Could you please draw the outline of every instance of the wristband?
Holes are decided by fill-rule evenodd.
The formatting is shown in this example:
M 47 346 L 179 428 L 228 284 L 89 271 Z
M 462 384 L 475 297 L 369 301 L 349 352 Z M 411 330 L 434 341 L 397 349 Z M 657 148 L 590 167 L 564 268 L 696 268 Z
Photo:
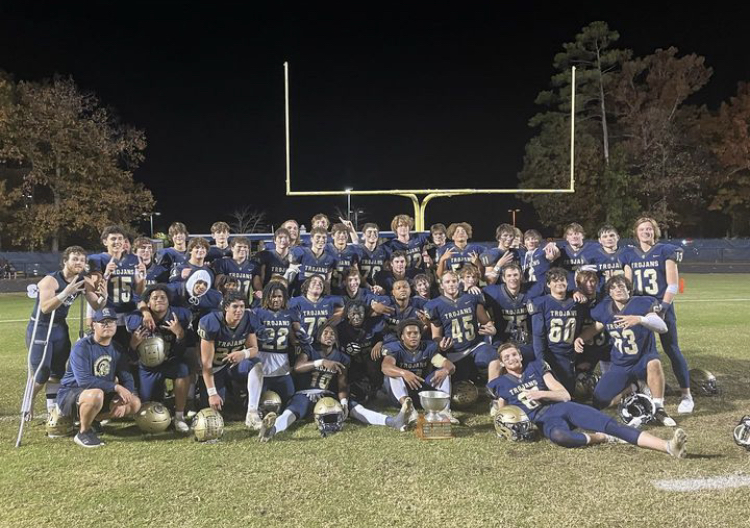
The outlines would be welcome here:
M 668 285 L 665 291 L 665 293 L 670 293 L 674 295 L 678 294 L 679 292 L 679 286 L 676 284 L 672 284 Z
M 251 351 L 247 348 L 243 350 L 244 355 L 245 359 L 249 360 L 251 356 Z
M 63 292 L 59 293 L 61 294 L 56 295 L 56 298 L 62 303 L 65 301 L 68 296 Z
M 314 361 L 313 364 L 315 368 L 321 368 L 323 365 L 323 359 L 318 359 Z
M 214 396 L 216 396 L 218 393 L 217 389 L 214 387 L 208 387 L 207 389 L 207 393 L 209 397 Z

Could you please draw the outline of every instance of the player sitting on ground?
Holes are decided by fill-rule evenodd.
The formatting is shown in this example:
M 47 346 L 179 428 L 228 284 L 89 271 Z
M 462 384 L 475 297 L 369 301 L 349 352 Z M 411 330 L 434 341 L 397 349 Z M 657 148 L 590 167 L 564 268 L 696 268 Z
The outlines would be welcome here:
M 666 441 L 632 427 L 618 424 L 615 419 L 593 408 L 569 401 L 570 395 L 563 385 L 558 382 L 544 362 L 537 360 L 524 367 L 519 350 L 512 344 L 501 345 L 498 351 L 500 360 L 506 372 L 488 384 L 488 388 L 496 399 L 495 406 L 501 408 L 506 405 L 515 405 L 525 412 L 529 419 L 536 424 L 544 436 L 557 445 L 570 448 L 613 442 L 617 438 L 643 448 L 664 452 L 676 458 L 684 458 L 686 454 L 685 444 L 688 437 L 682 429 L 675 430 L 673 439 Z M 593 431 L 588 433 L 578 432 L 578 428 Z

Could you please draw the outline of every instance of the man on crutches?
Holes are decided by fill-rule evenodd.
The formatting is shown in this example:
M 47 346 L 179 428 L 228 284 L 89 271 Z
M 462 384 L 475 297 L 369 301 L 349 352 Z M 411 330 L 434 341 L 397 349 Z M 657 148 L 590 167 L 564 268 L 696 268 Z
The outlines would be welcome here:
M 96 284 L 92 278 L 84 276 L 86 261 L 86 251 L 77 245 L 66 248 L 62 255 L 62 269 L 44 277 L 38 284 L 38 293 L 32 315 L 27 328 L 26 337 L 29 371 L 22 409 L 23 418 L 27 421 L 33 419 L 33 404 L 37 394 L 46 384 L 47 408 L 50 413 L 54 407 L 56 397 L 71 349 L 67 316 L 70 307 L 78 296 L 83 294 L 90 305 L 95 309 L 99 309 L 106 304 L 107 296 L 106 289 Z

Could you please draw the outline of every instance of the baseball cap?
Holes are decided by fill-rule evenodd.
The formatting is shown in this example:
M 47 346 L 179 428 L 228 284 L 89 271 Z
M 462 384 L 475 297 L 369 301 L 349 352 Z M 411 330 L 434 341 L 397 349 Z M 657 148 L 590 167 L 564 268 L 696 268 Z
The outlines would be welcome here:
M 92 320 L 95 322 L 101 322 L 105 320 L 116 320 L 117 316 L 113 309 L 107 308 L 103 308 L 103 309 L 96 311 L 93 316 Z

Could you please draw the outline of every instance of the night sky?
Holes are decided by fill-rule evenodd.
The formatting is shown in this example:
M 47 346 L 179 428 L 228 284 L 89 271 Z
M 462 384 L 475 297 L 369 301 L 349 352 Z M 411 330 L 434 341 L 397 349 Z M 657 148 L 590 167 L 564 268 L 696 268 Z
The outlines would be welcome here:
M 602 19 L 621 34 L 619 45 L 642 55 L 670 45 L 705 56 L 715 75 L 694 101 L 713 107 L 734 94 L 737 82 L 750 79 L 750 50 L 745 37 L 749 10 L 720 8 L 714 1 L 693 9 L 682 3 L 628 5 L 585 7 L 579 3 L 541 9 L 504 2 L 498 10 L 453 3 L 453 8 L 354 3 L 339 9 L 305 6 L 264 7 L 259 3 L 99 2 L 39 7 L 0 2 L 0 67 L 21 80 L 40 80 L 56 73 L 71 75 L 82 89 L 95 92 L 104 104 L 115 108 L 123 121 L 147 131 L 146 160 L 134 176 L 152 190 L 158 203 L 157 229 L 164 229 L 170 220 L 184 220 L 191 232 L 206 232 L 214 220 L 230 220 L 227 213 L 247 205 L 267 212 L 274 226 L 291 216 L 307 224 L 314 213 L 346 208 L 346 197 L 285 197 L 284 188 L 283 61 L 291 62 L 292 176 L 294 190 L 384 189 L 398 187 L 516 187 L 525 144 L 533 132 L 526 124 L 538 109 L 533 103 L 538 92 L 548 87 L 554 54 L 586 24 Z M 475 238 L 491 239 L 496 224 L 509 220 L 507 209 L 520 206 L 519 226 L 538 227 L 530 206 L 502 196 L 436 199 L 428 209 L 427 222 L 470 221 L 478 231 Z M 353 197 L 353 202 L 385 229 L 394 213 L 413 212 L 409 201 L 398 197 Z

